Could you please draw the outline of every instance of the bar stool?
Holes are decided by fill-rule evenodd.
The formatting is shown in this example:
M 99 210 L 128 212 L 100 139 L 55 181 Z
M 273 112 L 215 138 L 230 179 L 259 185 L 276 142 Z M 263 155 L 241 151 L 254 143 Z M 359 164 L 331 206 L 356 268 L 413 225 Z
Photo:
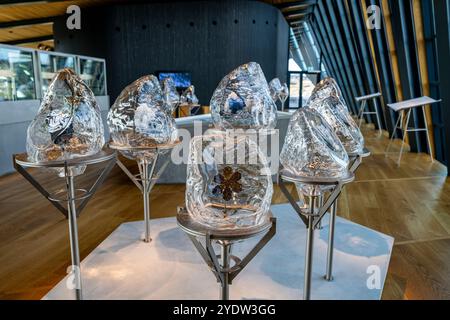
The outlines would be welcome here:
M 381 136 L 382 135 L 382 131 L 381 124 L 378 112 L 378 108 L 375 108 L 375 111 L 365 111 L 367 105 L 367 101 L 371 99 L 375 99 L 381 96 L 381 92 L 379 92 L 367 95 L 358 97 L 355 98 L 356 102 L 361 102 L 361 103 L 357 118 L 359 127 L 361 127 L 362 121 L 364 117 L 364 115 L 368 115 L 375 114 L 377 119 L 377 122 L 379 130 L 379 135 Z

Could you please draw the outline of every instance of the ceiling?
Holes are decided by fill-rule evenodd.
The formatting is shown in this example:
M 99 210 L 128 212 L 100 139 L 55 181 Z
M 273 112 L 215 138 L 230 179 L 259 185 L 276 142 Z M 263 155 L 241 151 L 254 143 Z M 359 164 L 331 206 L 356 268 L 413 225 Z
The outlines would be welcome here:
M 105 5 L 115 3 L 125 2 L 126 0 L 53 0 L 46 1 L 30 0 L 4 0 L 0 6 L 0 43 L 52 50 L 54 46 L 53 39 L 53 20 L 58 16 L 66 14 L 66 10 L 69 5 L 74 4 L 82 8 Z M 280 9 L 296 35 L 300 34 L 302 26 L 301 22 L 307 19 L 312 12 L 317 0 L 304 0 L 300 1 L 280 0 L 262 0 Z

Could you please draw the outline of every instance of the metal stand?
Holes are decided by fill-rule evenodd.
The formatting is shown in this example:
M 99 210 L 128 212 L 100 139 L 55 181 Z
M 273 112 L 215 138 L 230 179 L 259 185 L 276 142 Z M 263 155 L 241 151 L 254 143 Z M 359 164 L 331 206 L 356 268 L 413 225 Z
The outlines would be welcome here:
M 187 233 L 193 244 L 200 254 L 205 262 L 211 269 L 220 285 L 220 300 L 229 300 L 229 287 L 234 279 L 256 255 L 268 242 L 276 234 L 276 219 L 272 217 L 265 223 L 259 226 L 244 229 L 230 230 L 212 230 L 192 219 L 185 208 L 178 208 L 177 223 L 183 231 Z M 231 254 L 231 249 L 234 242 L 244 240 L 264 233 L 264 235 L 248 254 L 242 259 Z M 217 255 L 213 247 L 213 243 L 220 245 L 220 255 Z M 205 238 L 205 248 L 200 241 L 199 238 Z
M 13 161 L 15 169 L 26 179 L 47 199 L 68 219 L 71 254 L 72 268 L 75 278 L 75 297 L 78 301 L 83 299 L 81 276 L 78 234 L 77 218 L 86 205 L 98 188 L 104 181 L 115 164 L 116 154 L 114 150 L 106 149 L 92 156 L 78 158 L 74 159 L 42 162 L 30 162 L 27 157 L 26 153 L 13 155 Z M 36 180 L 27 172 L 25 168 L 47 168 L 60 169 L 64 174 L 66 185 L 66 189 L 51 194 Z M 74 168 L 98 163 L 107 162 L 107 164 L 89 190 L 79 189 L 75 189 Z M 66 208 L 60 203 L 66 203 L 68 208 Z M 78 191 L 82 194 L 79 196 L 75 195 Z M 77 201 L 81 201 L 77 207 L 76 203 Z M 60 194 L 66 194 L 62 198 Z
M 430 140 L 426 115 L 425 110 L 425 105 L 430 105 L 436 103 L 441 102 L 441 100 L 436 100 L 425 96 L 422 97 L 403 101 L 396 103 L 386 105 L 394 111 L 399 112 L 400 116 L 398 118 L 394 128 L 388 145 L 385 151 L 385 157 L 389 152 L 390 148 L 394 138 L 396 134 L 396 130 L 399 129 L 402 131 L 402 142 L 397 163 L 398 166 L 400 166 L 401 159 L 405 142 L 406 136 L 408 132 L 416 132 L 425 131 L 427 139 L 427 144 L 429 155 L 430 153 L 431 162 L 434 162 L 431 143 Z M 410 117 L 412 109 L 417 107 L 421 107 L 425 126 L 424 128 L 410 128 L 409 125 Z
M 339 196 L 335 201 L 332 205 L 330 210 L 329 229 L 328 241 L 327 256 L 326 272 L 324 277 L 328 282 L 333 280 L 332 272 L 334 249 L 334 244 L 335 224 L 338 200 Z M 349 166 L 349 171 L 354 174 L 359 167 L 362 162 L 362 159 L 369 156 L 371 151 L 365 148 L 361 153 L 349 154 L 350 161 Z
M 375 111 L 365 111 L 365 109 L 367 105 L 367 101 L 371 99 L 375 100 L 377 98 L 381 96 L 381 93 L 378 92 L 373 94 L 354 98 L 357 102 L 361 102 L 362 101 L 357 117 L 359 121 L 359 127 L 361 127 L 362 121 L 364 117 L 364 115 L 368 115 L 375 114 L 377 119 L 377 122 L 379 130 L 379 135 L 381 136 L 382 135 L 382 131 L 381 124 L 377 108 L 375 108 Z
M 145 233 L 143 241 L 148 243 L 151 242 L 150 231 L 150 193 L 155 184 L 166 168 L 170 161 L 168 157 L 161 166 L 156 174 L 155 173 L 156 165 L 160 156 L 173 148 L 180 143 L 179 141 L 169 144 L 156 145 L 153 147 L 126 147 L 115 145 L 113 142 L 109 144 L 110 148 L 125 152 L 129 152 L 137 155 L 136 159 L 139 169 L 139 174 L 137 175 L 132 174 L 124 164 L 117 158 L 117 164 L 140 190 L 143 196 L 144 217 Z
M 295 176 L 286 170 L 280 170 L 278 177 L 278 183 L 281 190 L 307 228 L 307 238 L 305 252 L 304 288 L 303 297 L 306 300 L 310 300 L 311 294 L 311 280 L 312 272 L 313 252 L 314 232 L 320 224 L 323 217 L 334 203 L 340 194 L 344 185 L 354 180 L 354 174 L 349 171 L 345 176 L 338 178 L 329 178 L 307 177 Z M 324 195 L 313 195 L 309 196 L 309 202 L 308 211 L 302 210 L 286 187 L 285 182 L 299 183 L 312 185 L 329 186 L 331 187 L 328 197 L 322 201 L 321 198 Z M 330 248 L 331 252 L 334 249 Z M 333 232 L 334 234 L 334 225 Z
M 280 98 L 281 103 L 282 103 L 281 107 L 281 111 L 284 111 L 285 109 L 285 103 L 289 96 L 287 96 L 283 99 Z

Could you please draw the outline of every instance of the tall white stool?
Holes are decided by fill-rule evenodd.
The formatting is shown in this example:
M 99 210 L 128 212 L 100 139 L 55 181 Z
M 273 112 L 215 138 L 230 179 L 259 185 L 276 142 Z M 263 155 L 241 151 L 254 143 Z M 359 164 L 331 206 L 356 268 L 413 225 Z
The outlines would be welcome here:
M 375 99 L 381 96 L 381 92 L 379 92 L 367 95 L 358 97 L 355 98 L 356 102 L 361 103 L 357 118 L 359 127 L 361 127 L 362 121 L 364 117 L 364 115 L 368 115 L 375 114 L 377 119 L 377 122 L 379 130 L 379 134 L 381 137 L 382 131 L 381 124 L 378 112 L 378 108 L 375 108 L 375 111 L 366 111 L 367 101 L 371 99 Z
M 402 135 L 403 137 L 398 160 L 396 165 L 400 166 L 401 159 L 406 136 L 408 132 L 414 132 L 425 131 L 427 139 L 428 150 L 430 154 L 431 161 L 433 162 L 432 148 L 429 136 L 428 127 L 426 119 L 425 109 L 425 105 L 428 105 L 442 101 L 433 99 L 427 96 L 422 96 L 422 97 L 406 100 L 399 102 L 391 104 L 386 105 L 394 111 L 401 113 L 398 118 L 388 145 L 385 151 L 385 157 L 388 153 L 397 129 L 402 130 Z M 421 107 L 424 119 L 425 127 L 423 128 L 408 128 L 411 113 L 412 109 L 417 107 Z M 406 118 L 406 121 L 403 120 Z

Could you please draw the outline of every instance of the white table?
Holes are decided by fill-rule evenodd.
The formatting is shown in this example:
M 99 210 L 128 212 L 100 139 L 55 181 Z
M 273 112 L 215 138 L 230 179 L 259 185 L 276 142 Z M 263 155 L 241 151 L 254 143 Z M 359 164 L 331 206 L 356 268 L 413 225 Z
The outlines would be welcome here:
M 382 133 L 382 131 L 381 124 L 378 112 L 378 110 L 375 105 L 375 111 L 365 111 L 365 109 L 367 105 L 367 101 L 371 99 L 375 99 L 381 96 L 381 92 L 379 92 L 367 95 L 358 97 L 355 98 L 356 102 L 361 102 L 360 108 L 357 117 L 359 121 L 359 127 L 361 127 L 362 121 L 364 117 L 364 115 L 374 114 L 376 115 L 379 131 L 380 137 Z
M 396 112 L 400 112 L 400 116 L 397 121 L 388 145 L 385 152 L 387 156 L 389 150 L 395 134 L 395 131 L 398 129 L 402 130 L 403 139 L 397 163 L 400 167 L 400 163 L 406 136 L 408 132 L 426 131 L 428 149 L 432 163 L 434 161 L 433 159 L 431 143 L 430 141 L 427 122 L 424 106 L 436 103 L 443 100 L 436 100 L 427 96 L 423 96 L 421 97 L 390 104 L 387 104 L 387 106 Z M 410 116 L 412 109 L 417 107 L 421 107 L 423 113 L 425 128 L 410 128 L 408 127 Z M 406 122 L 403 121 L 406 116 Z

